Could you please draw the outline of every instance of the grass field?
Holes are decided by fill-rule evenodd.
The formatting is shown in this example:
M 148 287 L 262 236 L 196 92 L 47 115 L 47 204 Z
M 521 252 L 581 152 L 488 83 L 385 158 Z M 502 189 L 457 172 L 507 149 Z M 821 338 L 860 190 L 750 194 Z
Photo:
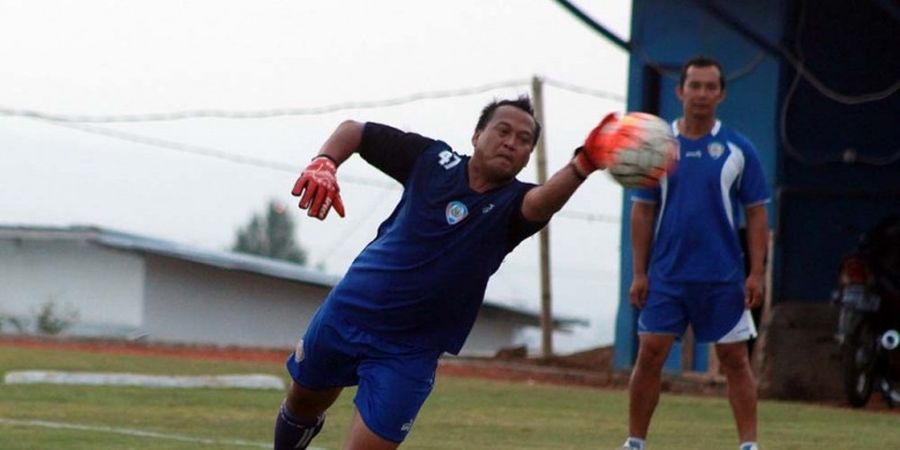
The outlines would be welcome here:
M 283 394 L 279 392 L 230 389 L 174 389 L 0 384 L 0 449 L 136 449 L 269 448 L 274 415 Z M 403 449 L 614 449 L 624 438 L 627 398 L 621 391 L 507 383 L 441 376 Z M 766 449 L 900 449 L 900 415 L 859 411 L 802 404 L 766 401 L 760 404 L 760 439 Z M 41 350 L 0 347 L 0 373 L 12 370 L 79 370 L 183 375 L 239 373 L 267 373 L 284 376 L 280 365 L 188 360 L 181 358 L 148 357 L 56 350 Z M 725 399 L 664 395 L 652 429 L 651 448 L 673 450 L 732 449 L 737 447 L 729 408 Z M 317 448 L 339 449 L 352 413 L 352 389 L 347 390 L 330 412 L 326 428 L 313 444 Z

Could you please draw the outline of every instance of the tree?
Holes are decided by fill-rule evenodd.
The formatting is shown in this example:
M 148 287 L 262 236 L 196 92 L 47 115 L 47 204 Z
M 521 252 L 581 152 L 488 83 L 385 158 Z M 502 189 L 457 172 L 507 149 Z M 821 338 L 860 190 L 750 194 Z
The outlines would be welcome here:
M 283 260 L 305 265 L 307 258 L 306 252 L 294 240 L 294 222 L 286 212 L 283 204 L 273 200 L 269 202 L 266 214 L 254 214 L 248 225 L 238 230 L 235 243 L 232 247 L 232 251 L 263 256 L 275 259 Z
M 78 319 L 78 312 L 70 307 L 63 310 L 57 309 L 57 305 L 52 300 L 41 305 L 40 309 L 36 314 L 36 323 L 37 331 L 43 334 L 54 335 L 58 335 L 76 323 Z

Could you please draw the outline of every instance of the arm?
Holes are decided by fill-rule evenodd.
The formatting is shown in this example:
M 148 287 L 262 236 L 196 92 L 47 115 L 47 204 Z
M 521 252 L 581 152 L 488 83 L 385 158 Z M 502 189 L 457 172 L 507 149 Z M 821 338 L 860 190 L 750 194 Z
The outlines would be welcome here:
M 344 211 L 336 179 L 336 169 L 356 151 L 364 160 L 401 183 L 405 183 L 409 176 L 419 155 L 436 141 L 416 134 L 403 132 L 392 127 L 371 122 L 363 123 L 347 120 L 340 124 L 322 146 L 318 154 L 304 171 L 295 184 L 292 194 L 296 196 L 303 195 L 299 204 L 300 208 L 309 210 L 308 215 L 324 220 L 332 205 L 342 218 Z
M 292 190 L 292 196 L 302 196 L 298 206 L 302 209 L 307 209 L 309 216 L 324 220 L 333 205 L 339 216 L 344 217 L 345 213 L 336 178 L 337 167 L 353 154 L 360 145 L 362 139 L 364 124 L 349 120 L 341 123 L 323 145 L 317 155 L 302 173 L 296 182 Z
M 523 199 L 522 208 L 522 215 L 526 220 L 545 222 L 561 209 L 575 191 L 588 176 L 595 171 L 604 169 L 606 165 L 607 147 L 606 137 L 619 118 L 615 114 L 611 113 L 604 117 L 601 121 L 590 133 L 583 146 L 576 150 L 575 155 L 568 165 L 556 172 L 542 185 L 529 190 Z
M 631 218 L 631 237 L 633 268 L 633 275 L 632 284 L 629 290 L 630 303 L 640 309 L 644 306 L 649 288 L 649 283 L 647 275 L 653 232 L 653 223 L 656 211 L 656 203 L 636 202 L 632 203 Z
M 555 173 L 542 185 L 535 187 L 527 192 L 522 203 L 522 214 L 525 219 L 536 222 L 546 222 L 557 212 L 561 209 L 578 187 L 586 180 L 576 173 L 574 165 L 570 163 Z
M 745 287 L 745 291 L 747 306 L 751 308 L 760 306 L 763 300 L 764 280 L 764 264 L 768 243 L 768 226 L 767 209 L 765 204 L 758 204 L 745 209 L 746 221 L 747 243 L 750 265 Z
M 322 146 L 317 156 L 324 156 L 330 159 L 334 162 L 335 166 L 339 166 L 354 153 L 361 143 L 363 134 L 364 124 L 356 121 L 346 120 L 340 124 Z

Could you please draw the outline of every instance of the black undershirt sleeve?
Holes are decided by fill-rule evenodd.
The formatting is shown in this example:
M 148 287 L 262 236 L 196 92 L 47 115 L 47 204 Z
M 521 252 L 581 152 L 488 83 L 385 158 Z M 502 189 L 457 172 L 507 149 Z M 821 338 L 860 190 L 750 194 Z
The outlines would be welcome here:
M 405 184 L 419 155 L 436 141 L 414 133 L 405 132 L 389 126 L 367 121 L 364 126 L 362 140 L 357 151 L 364 160 L 401 183 Z

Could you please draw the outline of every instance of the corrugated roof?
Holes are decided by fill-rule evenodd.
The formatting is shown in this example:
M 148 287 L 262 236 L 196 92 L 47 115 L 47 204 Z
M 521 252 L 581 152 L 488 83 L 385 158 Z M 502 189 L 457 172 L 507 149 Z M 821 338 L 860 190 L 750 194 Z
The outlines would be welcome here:
M 81 240 L 120 250 L 149 253 L 180 259 L 229 270 L 236 270 L 254 273 L 326 287 L 333 287 L 340 278 L 308 269 L 296 264 L 253 255 L 205 249 L 197 247 L 93 226 L 74 226 L 66 228 L 18 226 L 0 226 L 0 238 L 5 237 L 24 238 L 36 240 L 47 239 Z
M 0 225 L 0 239 L 61 240 L 81 240 L 114 249 L 160 255 L 229 270 L 235 270 L 253 273 L 330 288 L 336 285 L 340 277 L 308 269 L 300 265 L 259 256 L 225 251 L 211 250 L 94 226 L 82 226 L 60 227 L 19 225 Z M 520 308 L 504 305 L 486 298 L 482 307 L 509 315 L 514 319 L 530 325 L 539 325 L 539 315 L 535 312 Z M 556 327 L 576 325 L 587 325 L 587 321 L 580 319 L 558 317 L 553 320 Z

